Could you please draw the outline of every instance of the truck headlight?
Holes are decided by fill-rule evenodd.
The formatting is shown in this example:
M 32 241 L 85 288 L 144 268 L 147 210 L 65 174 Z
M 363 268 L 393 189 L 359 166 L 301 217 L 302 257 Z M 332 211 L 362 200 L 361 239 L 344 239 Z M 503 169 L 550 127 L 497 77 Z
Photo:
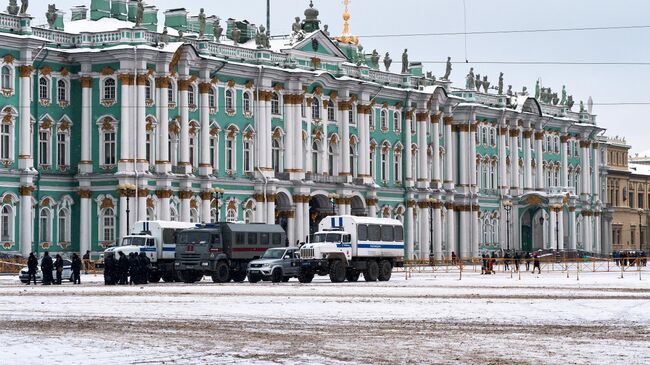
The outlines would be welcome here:
M 175 266 L 180 266 L 180 262 L 175 262 Z
M 208 262 L 203 262 L 202 261 L 201 266 L 207 267 L 209 264 Z

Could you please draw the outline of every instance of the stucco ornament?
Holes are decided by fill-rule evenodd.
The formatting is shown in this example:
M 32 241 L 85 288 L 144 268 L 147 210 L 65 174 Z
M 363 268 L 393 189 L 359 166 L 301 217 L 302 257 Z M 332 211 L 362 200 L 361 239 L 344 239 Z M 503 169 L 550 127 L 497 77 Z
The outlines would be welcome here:
M 206 16 L 203 8 L 201 8 L 198 16 L 199 28 L 199 38 L 203 38 L 205 34 L 206 24 Z
M 221 27 L 219 18 L 217 18 L 213 24 L 213 34 L 215 42 L 220 42 L 220 39 L 222 35 L 224 29 Z
M 504 73 L 502 72 L 500 72 L 498 83 L 498 88 L 497 90 L 499 95 L 502 95 L 503 93 L 503 85 L 504 87 L 503 77 Z

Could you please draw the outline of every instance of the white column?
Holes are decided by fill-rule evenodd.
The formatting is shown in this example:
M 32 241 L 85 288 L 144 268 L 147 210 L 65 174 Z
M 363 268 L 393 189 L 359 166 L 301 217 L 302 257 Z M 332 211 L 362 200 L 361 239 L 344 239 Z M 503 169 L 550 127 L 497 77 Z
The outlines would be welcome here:
M 371 217 L 377 217 L 377 202 L 376 198 L 369 198 L 367 199 L 368 203 L 368 216 Z
M 121 85 L 120 106 L 120 154 L 120 159 L 124 166 L 125 170 L 129 170 L 129 160 L 133 158 L 131 151 L 132 145 L 130 139 L 130 134 L 135 132 L 131 122 L 131 103 L 130 86 L 133 82 L 133 75 L 123 74 L 119 77 Z
M 558 219 L 559 229 L 559 246 L 560 250 L 564 250 L 565 249 L 564 240 L 564 211 L 563 209 L 559 211 Z
M 581 181 L 580 181 L 582 189 L 581 196 L 582 200 L 588 200 L 590 192 L 589 186 L 590 178 L 589 155 L 589 141 L 580 140 L 581 156 L 581 170 L 580 175 Z
M 569 187 L 568 178 L 568 165 L 567 148 L 567 144 L 569 137 L 565 135 L 560 137 L 560 152 L 561 158 L 560 175 L 560 183 L 562 187 Z
M 458 253 L 455 237 L 455 215 L 453 207 L 450 203 L 447 206 L 447 214 L 446 218 L 447 228 L 446 232 L 448 237 L 446 237 L 448 250 L 448 255 L 450 258 L 452 252 Z
M 86 253 L 87 250 L 91 250 L 91 221 L 90 202 L 91 192 L 87 190 L 79 190 L 80 198 L 80 208 L 79 231 L 79 251 L 82 255 Z
M 310 225 L 309 202 L 310 198 L 309 195 L 305 195 L 304 198 L 302 214 L 303 214 L 303 228 L 302 241 L 304 242 L 308 242 L 310 233 Z
M 297 133 L 294 111 L 295 105 L 299 96 L 287 94 L 284 97 L 284 130 L 285 134 L 284 139 L 284 171 L 292 171 L 294 168 L 294 149 L 295 139 L 298 138 Z
M 171 171 L 171 164 L 169 160 L 169 131 L 168 102 L 168 89 L 170 81 L 168 77 L 159 77 L 156 81 L 156 85 L 158 93 L 158 100 L 157 104 L 158 120 L 157 133 L 158 131 L 158 142 L 157 171 L 159 173 L 165 173 Z M 169 212 L 169 208 L 165 211 Z
M 258 223 L 265 223 L 266 221 L 266 214 L 264 198 L 263 194 L 256 193 L 256 207 L 255 212 L 256 220 L 254 220 Z
M 18 67 L 20 76 L 19 81 L 19 111 L 19 154 L 18 159 L 20 169 L 29 169 L 33 167 L 33 157 L 31 147 L 31 114 L 30 110 L 32 102 L 30 102 L 31 84 L 31 77 L 33 69 L 31 65 Z M 35 94 L 33 103 L 39 103 Z M 29 244 L 31 250 L 31 240 Z M 38 79 L 34 82 L 38 83 Z M 31 234 L 27 237 L 31 238 Z
M 289 246 L 294 246 L 297 239 L 300 243 L 304 240 L 303 233 L 304 224 L 303 217 L 303 205 L 301 202 L 301 197 L 295 196 L 294 195 L 295 211 L 295 222 L 296 226 L 295 229 L 296 233 L 293 241 L 289 241 Z
M 188 89 L 191 83 L 189 79 L 178 80 L 179 98 L 180 133 L 180 159 L 178 163 L 178 166 L 183 168 L 187 172 L 191 171 L 189 152 L 189 116 L 188 93 Z M 184 218 L 183 221 L 187 221 Z
M 455 170 L 453 164 L 453 157 L 454 153 L 453 140 L 452 129 L 453 117 L 450 115 L 443 117 L 444 131 L 445 157 L 444 185 L 445 189 L 454 189 L 454 177 L 453 173 Z
M 411 123 L 410 121 L 412 117 L 411 113 L 408 109 L 408 104 L 406 104 L 406 107 L 402 108 L 403 112 L 402 115 L 403 131 L 403 139 L 404 151 L 403 151 L 405 171 L 405 186 L 410 187 L 414 186 L 414 181 L 416 177 L 412 175 L 412 154 L 411 145 L 412 147 L 411 138 L 412 138 Z M 376 142 L 381 143 L 381 140 Z
M 467 190 L 467 186 L 469 185 L 469 168 L 468 164 L 475 163 L 474 154 L 473 155 L 469 149 L 470 147 L 468 144 L 468 134 L 469 126 L 465 124 L 458 125 L 460 131 L 458 135 L 459 151 L 458 167 L 459 173 L 459 184 L 462 188 Z M 472 156 L 471 161 L 469 156 Z
M 135 213 L 134 215 L 133 213 L 134 222 L 137 221 L 142 221 L 146 220 L 147 216 L 147 195 L 142 193 L 149 191 L 146 189 L 140 189 L 140 195 L 138 195 L 137 202 L 138 206 L 137 213 L 137 218 Z
M 180 193 L 181 203 L 180 216 L 180 221 L 185 222 L 190 222 L 190 199 L 191 195 L 192 195 L 190 191 L 181 191 Z
M 550 227 L 549 237 L 550 249 L 555 250 L 557 246 L 556 235 L 556 225 L 557 219 L 556 212 L 552 210 L 549 210 L 549 218 L 550 222 L 549 229 Z
M 475 191 L 477 184 L 477 175 L 476 152 L 476 139 L 477 123 L 470 123 L 469 140 L 469 154 L 468 152 L 469 175 L 468 179 L 471 189 L 470 187 L 469 191 Z
M 320 169 L 319 173 L 324 175 L 328 175 L 329 161 L 328 155 L 329 151 L 329 141 L 327 129 L 328 129 L 328 121 L 327 112 L 326 108 L 321 108 L 321 114 L 322 118 L 321 119 L 322 130 L 320 158 L 321 158 Z M 325 101 L 323 101 L 323 105 L 327 105 Z
M 159 198 L 159 212 L 158 216 L 160 220 L 169 221 L 170 219 L 170 201 L 171 191 L 163 189 L 164 190 L 159 190 L 158 194 Z
M 199 174 L 203 176 L 209 176 L 212 172 L 212 167 L 210 163 L 210 131 L 209 108 L 209 92 L 212 86 L 209 82 L 199 84 L 200 100 L 200 119 L 201 131 L 200 135 L 201 141 L 201 155 L 199 169 Z M 255 157 L 256 163 L 258 160 L 258 154 Z M 255 149 L 259 149 L 258 144 L 256 144 Z M 258 114 L 256 112 L 256 118 L 258 118 Z M 259 135 L 259 129 L 257 129 Z
M 594 198 L 594 202 L 604 199 L 600 194 L 601 193 L 600 184 L 600 154 L 597 145 L 593 145 L 591 149 L 593 156 L 593 185 L 592 194 Z
M 275 194 L 268 194 L 267 196 L 266 211 L 267 212 L 266 221 L 267 224 L 275 224 Z
M 254 115 L 256 135 L 255 136 L 255 167 L 259 167 L 263 171 L 267 168 L 266 163 L 266 158 L 265 154 L 267 137 L 266 134 L 271 134 L 270 127 L 267 131 L 266 124 L 266 114 L 265 107 L 267 106 L 266 99 L 271 97 L 271 93 L 266 91 L 260 90 L 258 84 L 258 88 L 255 95 L 256 95 L 255 113 Z M 257 212 L 255 215 L 257 221 Z M 256 173 L 257 169 L 255 169 Z
M 87 173 L 92 172 L 92 156 L 91 152 L 92 144 L 92 102 L 91 98 L 93 77 L 83 76 L 80 79 L 82 95 L 81 106 L 81 159 L 79 163 L 79 173 Z
M 20 204 L 19 208 L 20 224 L 20 251 L 23 257 L 27 257 L 32 250 L 33 238 L 33 228 L 32 205 L 32 197 L 31 195 L 33 188 L 29 187 L 20 187 Z
M 138 171 L 143 172 L 148 171 L 148 166 L 149 162 L 146 158 L 146 120 L 145 122 L 146 114 L 146 102 L 145 95 L 146 82 L 149 76 L 145 74 L 143 75 L 138 75 L 136 79 L 136 92 L 137 96 L 136 117 L 134 121 L 136 134 L 136 161 L 138 165 Z
M 536 166 L 535 165 L 536 172 L 536 178 L 535 189 L 539 191 L 544 190 L 544 185 L 543 162 L 543 145 L 544 131 L 540 130 L 535 132 L 534 136 L 535 138 L 535 158 Z
M 432 180 L 436 189 L 441 187 L 440 160 L 440 137 L 439 139 L 440 131 L 440 114 L 436 114 L 431 116 L 431 130 L 432 148 L 433 152 L 432 156 L 433 160 L 432 165 Z
M 595 217 L 594 215 L 595 225 L 595 233 L 594 237 L 595 249 L 594 249 L 596 253 L 602 253 L 603 251 L 603 247 L 601 237 L 601 213 L 597 211 Z M 643 238 L 647 241 L 647 236 Z M 639 232 L 641 232 L 641 227 L 638 228 L 640 228 Z M 640 239 L 640 234 L 639 237 Z
M 428 169 L 428 158 L 427 149 L 428 145 L 427 142 L 426 125 L 428 121 L 427 113 L 416 113 L 416 137 L 418 145 L 418 156 L 417 187 L 426 188 L 429 186 Z
M 124 194 L 120 194 L 119 203 L 119 239 L 121 239 L 128 234 L 127 229 L 127 216 L 126 212 L 127 208 L 127 198 Z M 132 210 L 130 206 L 131 201 L 129 201 L 129 211 L 131 212 Z M 130 221 L 130 215 L 129 218 Z
M 202 222 L 205 223 L 214 223 L 211 221 L 212 219 L 210 210 L 211 206 L 211 194 L 208 192 L 205 192 L 201 193 L 201 210 Z
M 577 249 L 577 245 L 576 216 L 575 207 L 570 207 L 569 210 L 569 229 L 570 233 L 569 238 L 569 245 L 568 249 L 571 250 L 575 250 Z
M 359 138 L 358 154 L 359 156 L 358 164 L 359 173 L 357 174 L 367 182 L 370 175 L 369 167 L 370 145 L 369 116 L 373 109 L 370 105 L 365 106 L 359 105 L 357 110 L 359 114 L 359 124 L 358 128 Z
M 436 260 L 440 260 L 443 256 L 442 249 L 442 224 L 441 209 L 442 203 L 438 202 L 435 202 L 433 212 L 433 242 L 434 246 L 433 249 L 435 256 Z
M 519 180 L 519 158 L 518 137 L 520 132 L 518 128 L 515 127 L 514 129 L 510 130 L 510 151 L 511 173 L 511 177 L 510 181 L 511 189 L 511 194 L 514 195 L 518 194 Z
M 411 260 L 414 258 L 414 230 L 415 222 L 413 214 L 414 210 L 415 201 L 411 200 L 407 200 L 406 219 L 406 259 Z
M 426 199 L 426 197 L 419 197 L 422 199 L 425 199 L 418 202 L 418 210 L 419 230 L 420 228 L 419 237 L 420 259 L 428 259 L 430 252 L 431 248 L 430 233 L 430 212 L 429 203 Z
M 509 187 L 509 180 L 507 174 L 507 159 L 506 155 L 507 149 L 506 144 L 506 140 L 508 133 L 508 129 L 504 126 L 500 126 L 498 129 L 498 187 L 501 191 L 502 194 L 507 194 Z
M 339 131 L 341 138 L 341 169 L 339 172 L 340 176 L 350 176 L 350 132 L 349 113 L 352 113 L 352 105 L 350 101 L 342 102 L 339 103 L 339 109 L 338 113 L 339 117 L 339 124 L 341 127 Z
M 459 223 L 461 228 L 459 231 L 459 237 L 460 255 L 462 259 L 467 258 L 470 254 L 470 239 L 469 234 L 471 229 L 470 222 L 470 215 L 468 210 L 467 212 L 464 206 L 460 213 L 460 221 Z
M 479 211 L 478 207 L 474 207 L 478 209 L 473 209 L 470 215 L 472 235 L 471 240 L 471 257 L 476 257 L 480 256 L 479 253 L 479 243 L 480 239 L 479 234 L 479 214 L 478 216 Z
M 532 131 L 528 130 L 523 132 L 523 140 L 524 162 L 524 190 L 529 191 L 533 189 L 532 176 L 532 160 L 531 139 Z
M 294 245 L 296 241 L 295 227 L 296 223 L 295 215 L 295 211 L 290 211 L 289 214 L 287 221 L 287 239 L 290 246 Z
M 293 146 L 293 162 L 294 176 L 290 179 L 295 180 L 300 180 L 304 179 L 304 175 L 303 160 L 305 151 L 303 151 L 303 139 L 302 118 L 301 113 L 302 105 L 305 101 L 301 95 L 296 101 L 297 101 L 293 108 L 295 138 L 292 140 Z

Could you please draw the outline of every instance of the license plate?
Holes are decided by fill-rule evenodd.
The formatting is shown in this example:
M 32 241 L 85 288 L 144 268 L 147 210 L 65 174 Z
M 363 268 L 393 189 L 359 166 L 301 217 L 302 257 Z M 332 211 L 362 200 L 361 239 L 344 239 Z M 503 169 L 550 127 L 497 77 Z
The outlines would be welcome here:
M 259 270 L 250 270 L 249 273 L 254 274 L 258 274 L 259 272 Z

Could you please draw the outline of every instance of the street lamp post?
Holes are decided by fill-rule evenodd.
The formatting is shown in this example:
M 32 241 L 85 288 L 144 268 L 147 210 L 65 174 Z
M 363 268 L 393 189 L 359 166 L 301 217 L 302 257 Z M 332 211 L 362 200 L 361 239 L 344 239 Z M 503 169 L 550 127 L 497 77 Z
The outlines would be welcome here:
M 641 208 L 638 209 L 639 221 L 639 250 L 642 251 L 643 249 L 643 238 L 645 238 L 642 234 L 642 217 L 644 213 L 644 210 Z
M 507 228 L 506 226 L 507 242 L 507 249 L 509 252 L 510 248 L 510 213 L 512 209 L 512 201 L 508 200 L 505 200 L 502 204 L 506 212 L 506 220 Z
M 330 193 L 329 196 L 328 196 L 331 202 L 332 208 L 332 215 L 336 215 L 335 206 L 335 202 L 338 197 L 339 197 L 338 194 L 334 193 Z
M 556 225 L 555 229 L 556 235 L 556 252 L 559 256 L 560 249 L 559 251 L 559 227 L 560 223 L 559 218 L 559 213 L 562 209 L 563 206 L 559 204 L 555 204 L 551 206 L 552 211 L 554 211 L 556 216 Z
M 129 234 L 130 212 L 130 199 L 131 191 L 136 189 L 136 185 L 129 183 L 118 184 L 118 188 L 122 194 L 126 197 L 126 232 L 127 236 Z
M 434 256 L 433 231 L 433 211 L 434 203 L 436 202 L 433 198 L 429 198 L 428 201 L 429 210 L 430 216 L 430 223 L 429 221 L 430 227 L 430 255 L 430 260 L 432 260 Z
M 215 199 L 215 223 L 219 223 L 219 201 L 220 199 L 223 195 L 225 191 L 223 188 L 210 188 L 209 191 L 212 197 L 213 195 Z

